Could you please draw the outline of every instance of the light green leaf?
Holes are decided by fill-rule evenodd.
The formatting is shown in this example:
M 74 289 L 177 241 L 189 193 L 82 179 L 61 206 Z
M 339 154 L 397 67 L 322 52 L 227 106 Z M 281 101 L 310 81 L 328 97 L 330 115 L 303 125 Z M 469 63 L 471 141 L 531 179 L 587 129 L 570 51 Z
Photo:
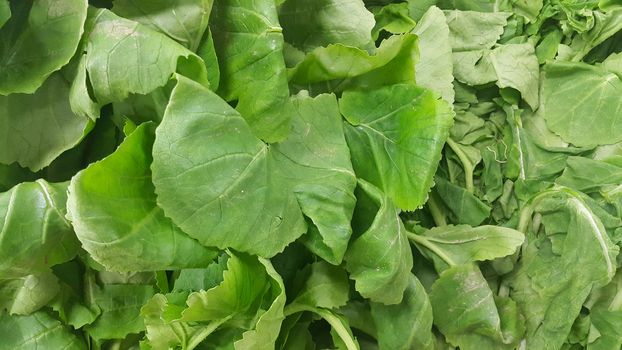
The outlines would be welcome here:
M 411 84 L 400 84 L 369 91 L 345 91 L 340 100 L 340 110 L 348 123 L 345 123 L 345 133 L 351 153 L 353 165 L 357 175 L 382 189 L 401 209 L 414 210 L 426 201 L 428 192 L 433 183 L 433 177 L 441 157 L 441 151 L 452 123 L 452 114 L 448 105 L 443 101 L 437 100 L 430 91 Z
M 450 266 L 495 259 L 513 254 L 520 247 L 524 240 L 524 234 L 511 228 L 488 225 L 473 227 L 466 225 L 447 225 L 433 228 L 417 235 L 411 233 L 409 236 L 420 250 L 424 251 L 426 256 L 430 256 L 439 271 L 448 265 Z
M 214 252 L 189 237 L 169 220 L 157 205 L 149 167 L 152 159 L 151 150 L 153 139 L 153 124 L 143 124 L 130 134 L 114 153 L 99 162 L 94 163 L 74 177 L 69 188 L 70 193 L 68 203 L 69 216 L 84 249 L 98 262 L 113 271 L 147 271 L 205 266 L 214 256 Z
M 521 214 L 520 228 L 529 228 L 529 219 L 533 211 L 541 213 L 546 235 L 531 236 L 523 249 L 518 268 L 510 282 L 511 288 L 511 296 L 517 303 L 527 322 L 526 344 L 527 348 L 543 349 L 559 349 L 569 334 L 573 321 L 579 314 L 582 306 L 592 288 L 606 285 L 613 278 L 616 268 L 615 261 L 619 248 L 612 243 L 601 221 L 575 191 L 563 187 L 557 187 L 540 193 L 532 198 Z
M 399 217 L 399 212 L 390 199 L 374 186 L 360 179 L 359 186 L 359 196 L 367 196 L 375 205 L 376 212 L 373 221 L 369 227 L 349 245 L 345 258 L 347 269 L 350 273 L 350 278 L 354 280 L 356 289 L 362 296 L 376 302 L 386 304 L 395 304 L 399 303 L 409 282 L 410 271 L 412 267 L 412 255 L 405 229 Z M 354 217 L 356 221 L 357 214 L 355 209 Z M 366 210 L 359 215 L 368 214 Z
M 74 114 L 70 108 L 69 99 L 69 85 L 60 74 L 54 74 L 33 94 L 14 94 L 7 96 L 0 96 L 0 132 L 3 136 L 0 142 L 0 162 L 7 164 L 16 162 L 22 166 L 37 171 L 48 165 L 63 152 L 75 146 L 92 127 L 88 119 Z
M 408 4 L 406 3 L 391 3 L 379 8 L 371 8 L 374 14 L 374 18 L 376 23 L 372 31 L 372 36 L 374 40 L 378 40 L 379 35 L 383 31 L 393 34 L 402 34 L 410 32 L 415 27 L 416 23 L 409 15 Z M 442 23 L 445 23 L 444 18 Z
M 521 339 L 524 327 L 515 304 L 511 299 L 495 299 L 489 285 L 477 266 L 470 264 L 453 266 L 443 272 L 431 288 L 430 299 L 434 313 L 434 323 L 445 337 L 449 343 L 464 350 L 487 349 L 515 349 Z
M 552 62 L 545 65 L 541 94 L 542 98 L 540 111 L 546 120 L 548 127 L 566 141 L 579 147 L 610 144 L 622 141 L 622 119 L 617 117 L 622 114 L 622 101 L 619 97 L 619 92 L 622 88 L 622 82 L 617 75 L 597 66 L 592 66 L 584 63 Z
M 82 350 L 86 349 L 86 345 L 68 328 L 53 318 L 47 312 L 41 311 L 28 316 L 10 316 L 4 312 L 0 312 L 0 334 L 3 334 L 2 345 L 8 349 L 23 350 L 30 350 L 38 348 L 45 349 Z
M 10 4 L 8 0 L 0 0 L 0 28 L 8 21 L 11 16 Z
M 622 162 L 619 166 L 615 164 L 583 157 L 572 156 L 568 158 L 566 162 L 567 166 L 561 176 L 556 179 L 557 183 L 574 189 L 588 193 L 596 191 L 603 187 L 608 185 L 615 186 L 622 184 Z
M 227 101 L 237 100 L 236 108 L 249 125 L 256 136 L 267 142 L 274 142 L 283 140 L 290 130 L 290 115 L 289 94 L 285 65 L 282 51 L 284 42 L 282 31 L 277 16 L 276 3 L 272 0 L 222 0 L 215 3 L 211 17 L 210 26 L 221 70 L 221 81 L 217 92 Z
M 349 298 L 349 286 L 346 272 L 340 267 L 334 266 L 322 261 L 310 264 L 309 275 L 304 284 L 301 291 L 287 307 L 288 314 L 305 310 L 312 310 L 316 308 L 333 309 L 346 305 Z
M 267 145 L 255 137 L 242 117 L 212 92 L 184 78 L 180 78 L 174 90 L 163 121 L 158 128 L 153 152 L 154 156 L 153 172 L 159 203 L 167 214 L 186 232 L 208 246 L 227 247 L 268 257 L 273 256 L 305 232 L 309 225 L 313 236 L 304 239 L 315 253 L 336 264 L 341 261 L 351 233 L 350 222 L 355 200 L 353 193 L 356 182 L 351 166 L 335 98 L 331 95 L 322 95 L 313 99 L 300 95 L 294 98 L 294 117 L 290 137 L 282 143 Z
M 96 340 L 109 339 L 124 339 L 128 334 L 135 333 L 139 333 L 145 330 L 145 326 L 140 315 L 140 309 L 155 293 L 153 286 L 149 285 L 119 284 L 110 284 L 94 290 L 92 302 L 100 307 L 101 313 L 95 321 L 84 328 L 92 338 Z
M 207 27 L 213 3 L 213 0 L 183 0 L 179 1 L 163 0 L 114 0 L 112 11 L 121 17 L 133 20 L 148 26 L 165 34 L 183 45 L 192 51 L 196 51 Z
M 40 87 L 50 74 L 58 70 L 69 62 L 76 50 L 83 32 L 83 28 L 87 14 L 87 0 L 34 0 L 34 1 L 15 1 L 11 12 L 6 2 L 2 2 L 0 13 L 0 95 L 7 95 L 13 93 L 33 93 Z M 2 26 L 8 15 L 12 15 L 11 20 Z
M 373 55 L 364 50 L 340 44 L 335 44 L 319 48 L 306 55 L 302 61 L 288 71 L 290 82 L 296 86 L 312 91 L 328 91 L 337 93 L 349 89 L 371 89 L 394 84 L 414 81 L 417 50 L 417 37 L 411 33 L 403 35 L 395 35 L 383 41 Z
M 40 309 L 53 299 L 59 291 L 58 279 L 50 271 L 35 275 L 29 275 L 21 278 L 8 280 L 0 281 L 0 310 L 5 309 L 12 315 L 28 315 Z
M 427 11 L 419 21 L 413 31 L 418 36 L 419 40 L 418 44 L 420 53 L 419 60 L 416 65 L 416 80 L 418 85 L 431 89 L 442 96 L 442 98 L 450 104 L 454 103 L 453 74 L 452 48 L 450 41 L 450 33 L 445 16 L 441 10 L 434 6 Z
M 458 224 L 467 224 L 473 226 L 479 225 L 490 215 L 491 207 L 486 204 L 474 195 L 465 189 L 446 180 L 440 177 L 435 177 L 436 184 L 433 190 L 437 193 L 449 211 L 449 217 L 452 222 Z
M 3 278 L 15 278 L 49 271 L 49 267 L 70 260 L 78 253 L 79 245 L 71 226 L 65 218 L 65 210 L 67 183 L 51 184 L 42 179 L 35 182 L 21 183 L 10 190 L 0 194 L 0 238 L 0 271 Z
M 614 350 L 622 347 L 622 310 L 598 310 L 590 313 L 590 319 L 594 330 L 590 330 L 590 337 L 596 329 L 599 335 L 593 342 L 589 342 L 586 349 L 589 350 Z
M 445 13 L 450 32 L 450 39 L 452 48 L 454 52 L 470 51 L 491 48 L 497 41 L 500 37 L 511 13 L 497 12 L 491 12 L 489 13 L 483 12 L 452 10 Z
M 316 48 L 338 43 L 348 46 L 357 47 L 363 49 L 373 44 L 371 34 L 375 22 L 374 17 L 366 8 L 362 0 L 318 0 L 314 1 L 298 0 L 285 0 L 279 9 L 279 19 L 282 24 L 285 41 L 306 52 L 311 51 Z
M 519 91 L 522 97 L 528 104 L 532 110 L 536 110 L 539 102 L 538 90 L 539 84 L 539 66 L 534 47 L 529 43 L 515 44 L 502 45 L 492 50 L 490 57 L 491 63 L 496 73 L 497 79 L 497 85 L 501 88 L 511 87 Z
M 85 65 L 92 87 L 95 100 L 101 105 L 125 99 L 131 94 L 146 94 L 166 84 L 173 73 L 178 72 L 184 74 L 207 86 L 207 73 L 203 62 L 198 56 L 166 36 L 153 30 L 147 26 L 130 20 L 119 17 L 105 9 L 92 9 L 89 13 L 85 38 Z M 88 93 L 82 89 L 81 93 Z
M 432 308 L 424 287 L 414 275 L 409 274 L 408 284 L 401 302 L 395 305 L 386 305 L 378 303 L 371 303 L 371 313 L 377 329 L 377 337 L 380 350 L 408 350 L 413 349 L 430 350 L 434 349 L 434 343 L 432 329 Z

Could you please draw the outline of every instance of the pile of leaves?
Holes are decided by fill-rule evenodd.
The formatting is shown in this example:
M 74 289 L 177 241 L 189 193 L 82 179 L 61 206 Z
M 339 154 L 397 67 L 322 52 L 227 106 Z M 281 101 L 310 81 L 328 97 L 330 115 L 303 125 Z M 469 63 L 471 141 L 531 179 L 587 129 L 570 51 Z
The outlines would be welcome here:
M 0 0 L 0 347 L 10 349 L 347 349 L 474 349 L 621 349 L 622 340 L 622 255 L 622 4 L 615 0 L 386 0 Z

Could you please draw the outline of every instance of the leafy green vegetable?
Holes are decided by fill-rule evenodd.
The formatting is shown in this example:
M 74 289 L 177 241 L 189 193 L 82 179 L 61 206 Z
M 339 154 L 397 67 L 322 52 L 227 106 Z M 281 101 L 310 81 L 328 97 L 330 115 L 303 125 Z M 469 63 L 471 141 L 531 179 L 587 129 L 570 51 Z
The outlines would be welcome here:
M 510 350 L 619 350 L 622 343 L 622 171 L 622 4 L 617 0 L 53 0 L 0 0 L 0 336 L 0 348 L 20 349 L 217 350 L 411 349 Z

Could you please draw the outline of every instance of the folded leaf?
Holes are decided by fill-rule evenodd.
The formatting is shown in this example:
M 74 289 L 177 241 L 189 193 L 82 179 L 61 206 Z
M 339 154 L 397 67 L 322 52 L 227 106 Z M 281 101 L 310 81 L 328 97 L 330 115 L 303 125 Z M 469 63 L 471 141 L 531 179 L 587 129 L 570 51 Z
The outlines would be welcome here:
M 84 0 L 37 0 L 33 1 L 13 1 L 12 12 L 7 1 L 0 2 L 0 95 L 7 95 L 13 93 L 33 93 L 41 86 L 51 73 L 66 65 L 75 53 L 82 35 L 87 13 L 88 2 Z M 13 16 L 6 22 L 9 16 Z
M 84 249 L 98 262 L 113 271 L 148 271 L 206 266 L 213 258 L 215 253 L 189 237 L 169 220 L 157 205 L 149 167 L 152 161 L 151 150 L 154 137 L 152 124 L 147 123 L 140 126 L 128 136 L 115 152 L 101 161 L 92 164 L 73 178 L 69 187 L 68 214 Z
M 0 238 L 0 275 L 4 278 L 14 278 L 49 271 L 49 267 L 72 259 L 78 252 L 80 245 L 76 238 L 70 223 L 65 218 L 65 210 L 67 183 L 51 184 L 42 179 L 35 182 L 28 182 L 19 184 L 8 191 L 0 194 Z
M 158 129 L 153 152 L 154 156 L 153 170 L 158 200 L 167 215 L 185 231 L 205 245 L 223 248 L 229 247 L 267 257 L 273 256 L 305 232 L 312 225 L 315 237 L 309 246 L 324 258 L 336 264 L 341 261 L 351 233 L 350 222 L 355 200 L 353 193 L 356 181 L 352 170 L 335 99 L 333 95 L 322 95 L 314 99 L 300 95 L 294 99 L 294 117 L 290 138 L 280 143 L 267 145 L 253 135 L 246 121 L 214 93 L 185 78 L 179 78 L 163 120 Z

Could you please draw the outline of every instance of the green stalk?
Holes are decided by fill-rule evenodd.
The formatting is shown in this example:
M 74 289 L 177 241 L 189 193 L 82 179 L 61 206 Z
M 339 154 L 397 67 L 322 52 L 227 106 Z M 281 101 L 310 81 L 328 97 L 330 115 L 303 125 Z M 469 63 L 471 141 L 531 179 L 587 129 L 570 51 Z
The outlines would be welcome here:
M 408 238 L 416 244 L 423 246 L 431 251 L 442 259 L 446 263 L 450 266 L 455 266 L 457 265 L 454 261 L 435 245 L 422 236 L 407 231 L 406 233 Z

